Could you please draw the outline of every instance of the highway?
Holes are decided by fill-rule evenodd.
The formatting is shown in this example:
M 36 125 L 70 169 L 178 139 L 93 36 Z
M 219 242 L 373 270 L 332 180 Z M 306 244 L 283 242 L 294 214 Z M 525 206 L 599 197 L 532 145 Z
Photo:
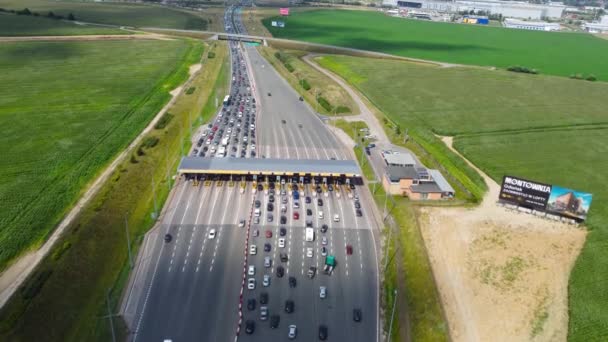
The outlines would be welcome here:
M 234 341 L 288 341 L 288 325 L 297 325 L 297 341 L 318 341 L 319 325 L 328 327 L 328 341 L 378 341 L 378 278 L 376 251 L 372 233 L 373 224 L 369 214 L 371 203 L 361 202 L 362 217 L 355 214 L 355 200 L 358 189 L 336 184 L 333 191 L 316 192 L 312 184 L 299 184 L 300 208 L 294 208 L 291 180 L 284 184 L 276 183 L 275 194 L 268 190 L 269 184 L 263 183 L 267 190 L 258 191 L 251 182 L 206 181 L 199 182 L 180 179 L 168 203 L 159 232 L 151 243 L 145 245 L 141 252 L 148 259 L 135 279 L 135 286 L 142 289 L 141 294 L 132 300 L 134 311 L 131 341 Z M 247 65 L 243 81 L 250 80 L 251 92 L 257 106 L 250 111 L 252 118 L 258 117 L 257 125 L 249 134 L 250 140 L 258 132 L 256 153 L 241 156 L 246 158 L 327 159 L 348 159 L 348 154 L 313 111 L 261 56 L 253 46 L 231 43 L 232 66 Z M 269 321 L 260 321 L 260 296 L 263 291 L 269 295 L 267 305 L 270 316 L 279 315 L 280 321 L 276 329 L 271 328 Z M 331 276 L 322 272 L 325 258 L 322 254 L 322 247 L 336 258 L 337 264 Z M 236 25 L 227 29 L 243 30 L 238 13 L 227 9 L 227 18 Z M 311 221 L 315 231 L 315 241 L 305 242 L 306 221 Z M 251 334 L 244 332 L 247 319 L 255 322 L 255 331 Z M 245 83 L 235 86 L 233 82 L 231 92 L 248 92 Z M 363 319 L 358 323 L 353 320 L 353 309 L 361 309 Z M 293 313 L 285 313 L 285 303 L 288 299 L 295 303 Z M 238 158 L 245 147 L 229 143 Z M 260 208 L 259 224 L 253 223 L 257 200 Z M 319 270 L 312 279 L 306 275 L 310 265 Z M 255 289 L 249 290 L 246 283 L 247 278 L 255 278 Z M 320 286 L 327 287 L 327 298 L 319 298 Z M 256 299 L 255 309 L 249 310 L 246 305 L 250 299 Z M 255 274 L 250 276 L 244 273 L 250 265 L 255 266 Z M 269 275 L 270 285 L 263 286 L 263 275 Z M 225 120 L 217 116 L 214 124 L 225 125 Z M 295 277 L 297 285 L 290 288 L 289 277 Z M 250 245 L 257 245 L 257 254 L 250 254 Z M 264 265 L 265 256 L 271 259 L 270 268 Z M 280 265 L 284 270 L 284 277 L 276 274 Z M 280 253 L 286 254 L 287 260 L 281 262 Z M 352 247 L 352 255 L 347 255 L 347 245 Z M 279 247 L 279 239 L 284 239 L 285 247 Z M 321 233 L 322 225 L 327 225 L 327 232 Z M 244 227 L 239 226 L 240 220 L 247 220 Z M 171 235 L 171 241 L 165 241 L 165 234 Z M 203 155 L 202 148 L 192 154 Z M 268 209 L 272 197 L 274 209 Z M 270 251 L 263 250 L 268 242 Z

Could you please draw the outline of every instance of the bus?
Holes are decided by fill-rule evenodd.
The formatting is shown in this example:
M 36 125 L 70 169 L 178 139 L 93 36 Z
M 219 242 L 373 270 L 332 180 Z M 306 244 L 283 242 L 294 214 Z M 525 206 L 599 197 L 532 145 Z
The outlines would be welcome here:
M 314 229 L 312 228 L 306 228 L 305 235 L 305 241 L 310 242 L 314 241 Z
M 227 106 L 230 105 L 230 95 L 226 95 L 223 101 L 223 105 Z

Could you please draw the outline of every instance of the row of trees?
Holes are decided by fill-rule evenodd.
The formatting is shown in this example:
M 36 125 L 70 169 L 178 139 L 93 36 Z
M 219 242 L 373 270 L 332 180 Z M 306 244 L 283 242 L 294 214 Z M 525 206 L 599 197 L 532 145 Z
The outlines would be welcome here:
M 40 13 L 30 11 L 27 7 L 22 10 L 15 10 L 0 8 L 0 12 L 11 13 L 18 15 L 34 16 L 37 17 L 42 16 Z M 61 20 L 59 19 L 76 20 L 76 17 L 71 13 L 69 13 L 67 17 L 61 16 L 63 15 L 58 15 L 51 11 L 50 11 L 45 15 L 42 17 L 44 17 Z

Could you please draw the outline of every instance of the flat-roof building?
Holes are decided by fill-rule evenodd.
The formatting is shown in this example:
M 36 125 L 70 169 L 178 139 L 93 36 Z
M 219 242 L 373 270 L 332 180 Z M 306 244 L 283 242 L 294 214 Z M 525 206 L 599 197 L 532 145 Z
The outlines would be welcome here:
M 447 198 L 452 198 L 455 194 L 454 190 L 438 170 L 428 169 L 422 167 L 389 165 L 382 180 L 385 190 L 394 195 L 406 196 L 413 200 L 437 200 Z
M 387 166 L 415 166 L 416 163 L 413 157 L 408 153 L 399 152 L 399 153 L 384 151 L 382 155 Z
M 559 31 L 562 27 L 557 23 L 551 23 L 539 21 L 526 21 L 515 19 L 510 18 L 506 18 L 503 22 L 503 26 L 507 28 L 522 29 L 528 30 L 547 31 Z

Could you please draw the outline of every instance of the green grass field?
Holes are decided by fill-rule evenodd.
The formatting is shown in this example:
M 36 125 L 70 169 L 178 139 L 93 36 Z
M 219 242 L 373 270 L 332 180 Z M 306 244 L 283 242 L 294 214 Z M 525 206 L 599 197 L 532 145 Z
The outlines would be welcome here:
M 608 243 L 608 178 L 605 171 L 608 166 L 608 113 L 604 111 L 608 84 L 582 82 L 551 76 L 520 75 L 498 70 L 494 71 L 465 68 L 445 68 L 393 61 L 331 56 L 318 59 L 322 65 L 341 75 L 361 91 L 392 120 L 416 133 L 413 137 L 423 146 L 438 147 L 434 133 L 455 135 L 455 147 L 499 183 L 505 173 L 593 193 L 594 197 L 587 223 L 590 234 L 581 255 L 578 259 L 570 279 L 569 300 L 570 313 L 569 341 L 604 341 L 608 335 L 608 298 L 605 280 L 608 276 L 608 255 L 605 251 Z M 438 156 L 445 150 L 436 150 Z
M 12 14 L 6 14 L 0 13 L 0 36 L 31 36 L 42 35 L 46 36 L 57 35 L 83 35 L 106 34 L 123 34 L 128 33 L 122 30 L 112 28 L 91 26 L 78 25 L 68 22 L 42 17 L 24 16 L 20 16 Z
M 0 236 L 0 268 L 4 268 L 9 261 L 23 251 L 42 242 L 59 221 L 68 206 L 74 203 L 84 186 L 123 148 L 136 136 L 169 98 L 168 92 L 176 86 L 176 81 L 182 79 L 185 71 L 175 74 L 181 62 L 192 48 L 182 41 L 106 41 L 102 42 L 29 42 L 0 44 L 0 126 L 3 130 L 0 145 L 4 157 L 0 159 Z
M 0 8 L 19 10 L 26 8 L 45 16 L 50 10 L 56 14 L 66 16 L 70 13 L 74 14 L 77 20 L 102 24 L 141 27 L 153 27 L 203 30 L 207 28 L 208 22 L 200 16 L 183 11 L 157 6 L 140 4 L 112 2 L 106 3 L 71 1 L 33 0 L 0 0 Z
M 556 33 L 506 29 L 495 27 L 430 22 L 389 17 L 377 12 L 333 10 L 320 10 L 301 12 L 293 11 L 292 16 L 280 18 L 275 17 L 264 19 L 264 24 L 275 37 L 287 38 L 319 43 L 377 51 L 398 55 L 461 64 L 503 67 L 520 65 L 538 69 L 541 73 L 565 76 L 578 73 L 593 74 L 603 81 L 608 81 L 608 42 L 588 34 Z M 270 27 L 270 20 L 283 20 L 286 24 L 285 28 Z

